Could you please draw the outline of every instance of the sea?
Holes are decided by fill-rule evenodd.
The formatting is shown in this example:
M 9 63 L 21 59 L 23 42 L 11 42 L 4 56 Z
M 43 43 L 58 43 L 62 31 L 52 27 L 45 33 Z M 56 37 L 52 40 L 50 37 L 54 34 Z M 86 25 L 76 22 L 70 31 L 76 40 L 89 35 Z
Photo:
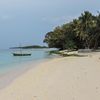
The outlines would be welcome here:
M 23 49 L 22 52 L 25 52 L 33 54 L 30 56 L 13 56 L 13 53 L 16 52 L 20 52 L 20 50 L 18 49 L 6 49 L 4 50 L 0 50 L 0 75 L 6 73 L 11 70 L 15 68 L 16 67 L 21 67 L 18 65 L 23 64 L 24 64 L 31 61 L 35 63 L 36 62 L 41 61 L 46 59 L 50 59 L 54 57 L 48 54 L 50 53 L 47 53 L 51 50 L 55 50 L 53 49 Z
M 9 84 L 19 76 L 25 72 L 32 68 L 35 68 L 37 64 L 39 64 L 44 61 L 47 61 L 53 58 L 58 57 L 54 55 L 49 55 L 49 51 L 54 50 L 56 49 L 23 49 L 22 52 L 30 53 L 33 55 L 29 56 L 13 56 L 13 53 L 16 52 L 20 52 L 20 50 L 18 49 L 6 49 L 4 50 L 0 50 L 0 90 L 4 88 L 9 85 Z

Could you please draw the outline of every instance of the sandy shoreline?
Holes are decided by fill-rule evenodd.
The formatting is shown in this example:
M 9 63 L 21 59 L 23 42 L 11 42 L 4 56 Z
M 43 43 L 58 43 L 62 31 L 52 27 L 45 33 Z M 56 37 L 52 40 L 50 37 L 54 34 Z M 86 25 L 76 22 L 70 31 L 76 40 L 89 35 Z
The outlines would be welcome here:
M 27 72 L 27 71 L 32 69 L 37 66 L 37 65 L 46 61 L 48 61 L 48 59 L 42 59 L 44 60 L 30 61 L 27 62 L 14 65 L 13 64 L 14 68 L 11 69 L 5 73 L 1 73 L 0 76 L 0 90 L 6 87 L 14 80 L 18 77 L 22 75 L 22 74 Z M 49 58 L 49 60 L 50 60 L 50 59 Z
M 99 56 L 100 58 L 100 53 L 93 53 L 86 57 L 72 57 L 58 58 L 38 64 L 36 67 L 29 70 L 21 75 L 17 78 L 10 84 L 5 88 L 1 90 L 0 91 L 0 100 L 100 100 L 100 61 Z M 32 66 L 32 65 L 33 64 L 29 65 Z

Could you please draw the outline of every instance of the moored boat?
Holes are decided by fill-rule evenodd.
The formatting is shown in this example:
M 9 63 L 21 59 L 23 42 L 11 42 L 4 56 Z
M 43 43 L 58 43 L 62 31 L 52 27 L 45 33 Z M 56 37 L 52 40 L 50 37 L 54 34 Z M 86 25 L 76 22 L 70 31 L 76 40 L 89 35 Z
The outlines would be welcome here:
M 13 56 L 31 56 L 31 53 L 13 53 Z

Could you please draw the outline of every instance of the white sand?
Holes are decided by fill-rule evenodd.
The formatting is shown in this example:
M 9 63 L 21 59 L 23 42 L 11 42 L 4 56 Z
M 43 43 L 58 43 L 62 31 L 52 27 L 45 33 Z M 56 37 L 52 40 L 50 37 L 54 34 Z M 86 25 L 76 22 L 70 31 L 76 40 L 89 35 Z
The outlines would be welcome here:
M 100 100 L 100 61 L 99 56 L 100 58 L 100 53 L 95 53 L 93 54 L 89 54 L 89 56 L 87 57 L 76 57 L 60 58 L 54 59 L 50 61 L 39 64 L 38 66 L 24 73 L 17 78 L 9 85 L 5 88 L 0 91 L 0 100 Z M 30 66 L 32 66 L 31 64 Z

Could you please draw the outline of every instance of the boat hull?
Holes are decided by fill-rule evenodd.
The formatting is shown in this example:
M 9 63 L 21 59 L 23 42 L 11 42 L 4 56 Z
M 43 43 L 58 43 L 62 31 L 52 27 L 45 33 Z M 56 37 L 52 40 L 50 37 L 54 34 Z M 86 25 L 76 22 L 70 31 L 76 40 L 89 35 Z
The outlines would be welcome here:
M 13 56 L 31 56 L 31 54 L 23 54 L 13 53 Z

